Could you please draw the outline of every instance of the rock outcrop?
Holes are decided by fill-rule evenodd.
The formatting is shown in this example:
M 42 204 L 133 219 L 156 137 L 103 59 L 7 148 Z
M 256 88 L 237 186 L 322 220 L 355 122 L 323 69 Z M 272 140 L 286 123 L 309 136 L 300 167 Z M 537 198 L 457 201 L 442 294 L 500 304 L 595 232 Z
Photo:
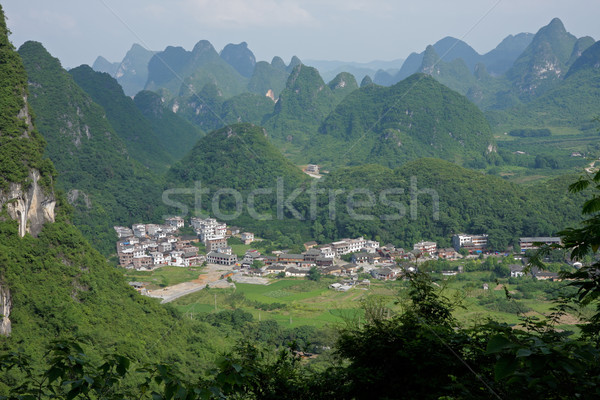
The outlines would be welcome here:
M 11 322 L 9 317 L 12 309 L 12 297 L 9 289 L 4 285 L 0 283 L 0 335 L 10 336 L 12 329 Z

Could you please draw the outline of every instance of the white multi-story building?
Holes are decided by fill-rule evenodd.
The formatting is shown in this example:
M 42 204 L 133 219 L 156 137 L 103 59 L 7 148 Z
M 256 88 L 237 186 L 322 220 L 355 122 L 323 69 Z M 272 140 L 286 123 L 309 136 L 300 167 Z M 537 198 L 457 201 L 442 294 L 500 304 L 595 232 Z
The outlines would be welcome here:
M 165 261 L 164 254 L 161 252 L 151 252 L 150 255 L 152 257 L 154 265 L 156 265 L 163 264 Z
M 467 234 L 457 234 L 452 237 L 452 243 L 455 250 L 457 251 L 461 248 L 466 248 L 470 250 L 484 250 L 487 246 L 488 235 L 486 234 L 477 235 Z
M 429 255 L 436 253 L 437 249 L 437 242 L 423 241 L 414 245 L 413 249 L 421 252 L 431 254 Z

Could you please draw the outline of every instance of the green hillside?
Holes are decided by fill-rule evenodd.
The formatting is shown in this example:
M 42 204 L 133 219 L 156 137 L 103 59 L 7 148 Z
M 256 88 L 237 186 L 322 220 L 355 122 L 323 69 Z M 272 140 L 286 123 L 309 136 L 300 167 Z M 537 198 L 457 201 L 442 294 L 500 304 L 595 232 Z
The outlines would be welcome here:
M 297 151 L 308 143 L 314 136 L 318 127 L 336 105 L 336 99 L 330 87 L 324 82 L 315 68 L 306 66 L 302 64 L 298 64 L 291 73 L 286 84 L 286 88 L 282 91 L 276 104 L 272 116 L 267 119 L 264 125 L 268 129 L 272 140 L 296 161 L 299 157 Z
M 79 337 L 84 343 L 85 351 L 92 360 L 98 360 L 107 352 L 119 352 L 140 363 L 166 360 L 190 374 L 197 375 L 215 361 L 215 354 L 225 348 L 226 344 L 213 328 L 204 323 L 183 321 L 174 310 L 159 305 L 156 301 L 141 297 L 124 282 L 123 276 L 96 251 L 70 222 L 69 207 L 63 197 L 55 197 L 52 182 L 53 167 L 50 161 L 42 161 L 43 138 L 36 133 L 26 104 L 27 92 L 27 76 L 19 56 L 9 42 L 3 13 L 0 7 L 0 87 L 2 106 L 0 113 L 0 137 L 2 141 L 0 166 L 20 165 L 11 175 L 2 174 L 2 188 L 0 194 L 0 283 L 3 300 L 1 346 L 3 350 L 2 367 L 0 381 L 0 395 L 12 397 L 26 376 L 17 368 L 8 368 L 6 355 L 11 358 L 18 353 L 31 357 L 35 371 L 48 361 L 46 347 L 53 341 Z M 19 222 L 11 218 L 7 208 L 21 201 L 29 202 L 32 206 Z M 46 221 L 37 235 L 19 233 L 20 223 L 28 227 Z M 33 197 L 38 190 L 44 204 L 34 205 Z M 39 173 L 40 179 L 22 180 L 21 172 L 30 177 Z M 10 184 L 25 185 L 8 192 L 3 189 Z M 40 46 L 35 43 L 28 43 L 27 50 L 39 50 Z M 53 210 L 44 206 L 55 202 Z
M 147 91 L 141 91 L 134 97 L 134 102 L 137 107 L 152 126 L 158 139 L 158 144 L 176 159 L 182 158 L 193 146 L 203 134 L 203 132 L 187 120 L 168 109 L 159 95 L 153 92 Z
M 76 83 L 98 104 L 106 111 L 106 117 L 118 135 L 125 141 L 128 153 L 139 162 L 158 173 L 162 173 L 173 160 L 173 155 L 165 151 L 160 144 L 159 134 L 154 131 L 153 127 L 136 106 L 133 100 L 124 94 L 123 90 L 116 80 L 106 73 L 95 72 L 88 65 L 83 65 L 68 71 Z
M 366 86 L 348 95 L 327 118 L 319 128 L 319 133 L 312 138 L 303 151 L 306 161 L 329 166 L 367 163 L 378 163 L 386 166 L 395 167 L 407 161 L 422 157 L 437 157 L 461 164 L 470 158 L 480 158 L 494 146 L 488 122 L 478 108 L 461 95 L 449 89 L 427 75 L 416 74 L 391 87 Z
M 168 181 L 178 184 L 192 184 L 197 181 L 213 189 L 228 188 L 243 191 L 259 188 L 274 188 L 278 177 L 284 178 L 286 187 L 293 188 L 306 181 L 308 177 L 286 159 L 280 153 L 268 140 L 266 131 L 261 127 L 250 124 L 237 124 L 222 128 L 211 133 L 200 139 L 191 151 L 179 162 L 170 169 L 167 175 Z
M 112 227 L 119 224 L 128 225 L 139 221 L 156 219 L 159 205 L 161 180 L 138 162 L 130 158 L 123 140 L 116 133 L 104 115 L 104 110 L 91 99 L 74 81 L 70 74 L 63 69 L 58 60 L 50 55 L 39 42 L 27 42 L 20 47 L 19 51 L 27 72 L 30 92 L 30 103 L 36 115 L 36 126 L 47 141 L 46 155 L 51 159 L 59 173 L 55 185 L 64 191 L 75 209 L 73 221 L 93 245 L 107 255 L 114 252 L 115 233 Z
M 264 95 L 271 89 L 276 99 L 285 87 L 289 74 L 286 70 L 286 66 L 280 58 L 275 60 L 275 57 L 271 64 L 264 61 L 257 62 L 252 76 L 249 81 L 247 87 L 250 92 Z M 277 63 L 280 59 L 282 63 Z
M 451 235 L 462 232 L 485 233 L 490 234 L 490 247 L 504 251 L 508 245 L 516 243 L 520 236 L 552 235 L 563 226 L 576 224 L 580 220 L 579 207 L 581 196 L 567 195 L 567 187 L 573 181 L 574 175 L 531 187 L 522 186 L 510 183 L 498 177 L 486 176 L 443 160 L 423 158 L 394 169 L 376 165 L 365 165 L 338 169 L 325 176 L 319 183 L 319 188 L 326 188 L 329 194 L 334 189 L 340 193 L 335 199 L 336 219 L 331 219 L 329 209 L 321 209 L 317 231 L 313 225 L 313 233 L 323 235 L 318 239 L 323 240 L 327 237 L 354 237 L 362 235 L 393 243 L 410 250 L 413 244 L 422 240 L 434 240 L 442 247 L 449 247 Z M 349 208 L 347 204 L 356 204 Z

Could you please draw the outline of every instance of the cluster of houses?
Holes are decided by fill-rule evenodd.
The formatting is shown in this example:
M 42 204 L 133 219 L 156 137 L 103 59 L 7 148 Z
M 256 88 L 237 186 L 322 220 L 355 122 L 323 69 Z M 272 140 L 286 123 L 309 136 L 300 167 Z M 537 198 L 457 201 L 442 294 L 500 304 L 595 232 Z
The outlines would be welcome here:
M 184 219 L 180 217 L 170 217 L 165 220 L 165 224 L 135 224 L 130 228 L 119 226 L 114 227 L 119 239 L 117 243 L 117 252 L 121 266 L 138 270 L 149 270 L 166 265 L 182 267 L 200 265 L 204 262 L 226 265 L 234 265 L 239 261 L 227 243 L 227 238 L 237 234 L 246 245 L 254 241 L 254 234 L 246 232 L 240 233 L 240 229 L 236 227 L 227 228 L 227 225 L 212 218 L 205 219 L 193 217 L 190 221 L 196 235 L 188 237 L 176 235 L 177 231 L 186 225 Z M 201 242 L 206 246 L 207 255 L 199 254 L 198 247 L 192 244 Z
M 192 244 L 199 241 L 197 237 L 179 237 L 175 235 L 179 228 L 184 227 L 184 220 L 179 217 L 165 219 L 165 224 L 135 224 L 130 228 L 119 226 L 114 227 L 119 239 L 116 246 L 120 265 L 126 268 L 132 268 L 138 270 L 149 270 L 166 265 L 185 267 L 202 264 L 206 258 L 198 253 L 198 248 Z
M 188 237 L 177 235 L 179 229 L 186 225 L 182 217 L 172 217 L 166 219 L 164 224 L 135 224 L 130 228 L 119 226 L 113 227 L 118 234 L 117 251 L 120 265 L 126 268 L 133 268 L 137 270 L 149 270 L 166 265 L 186 267 L 208 263 L 229 266 L 234 270 L 250 275 L 265 275 L 274 274 L 290 277 L 306 277 L 315 266 L 321 274 L 355 278 L 359 271 L 370 273 L 373 278 L 383 280 L 394 279 L 405 271 L 397 265 L 399 260 L 414 262 L 426 259 L 458 259 L 460 249 L 465 249 L 471 254 L 482 253 L 487 249 L 488 234 L 457 234 L 452 237 L 452 248 L 438 248 L 436 242 L 424 241 L 416 243 L 410 252 L 389 244 L 381 247 L 378 241 L 367 240 L 362 237 L 342 239 L 331 243 L 320 245 L 313 241 L 304 244 L 305 251 L 299 254 L 276 252 L 271 255 L 264 255 L 256 250 L 248 250 L 240 261 L 228 244 L 227 239 L 233 236 L 239 237 L 245 245 L 251 244 L 255 240 L 253 232 L 242 232 L 238 227 L 231 227 L 213 218 L 191 217 L 190 224 L 196 235 Z M 549 237 L 528 237 L 520 239 L 520 247 L 522 252 L 535 248 L 540 243 L 552 244 L 561 242 L 559 238 Z M 198 247 L 192 244 L 202 242 L 206 248 L 206 255 L 199 254 Z M 351 260 L 344 262 L 340 260 L 343 256 L 352 253 Z M 511 276 L 517 276 L 519 272 L 515 266 L 511 272 Z

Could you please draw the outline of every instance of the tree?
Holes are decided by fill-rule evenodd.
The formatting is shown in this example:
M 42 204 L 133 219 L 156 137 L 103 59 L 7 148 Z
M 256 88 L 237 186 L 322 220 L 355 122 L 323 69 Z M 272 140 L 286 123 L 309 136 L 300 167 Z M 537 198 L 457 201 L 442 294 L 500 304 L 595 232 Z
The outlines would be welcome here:
M 317 267 L 311 267 L 307 276 L 307 279 L 318 282 L 321 278 L 321 273 Z

